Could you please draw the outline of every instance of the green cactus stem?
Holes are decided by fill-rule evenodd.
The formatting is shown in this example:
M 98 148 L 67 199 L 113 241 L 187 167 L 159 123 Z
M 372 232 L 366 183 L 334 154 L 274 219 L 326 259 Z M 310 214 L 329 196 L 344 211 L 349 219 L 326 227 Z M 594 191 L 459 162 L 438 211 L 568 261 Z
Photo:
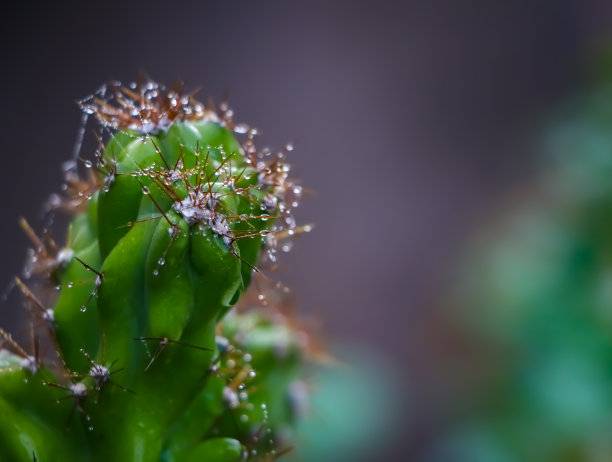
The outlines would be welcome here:
M 84 161 L 84 180 L 73 165 L 66 173 L 67 197 L 52 196 L 52 207 L 73 213 L 64 249 L 51 240 L 41 241 L 25 221 L 21 223 L 34 245 L 23 279 L 16 280 L 32 310 L 34 347 L 29 353 L 1 330 L 4 349 L 0 350 L 0 461 L 67 461 L 164 462 L 272 460 L 291 443 L 284 439 L 294 414 L 284 398 L 299 375 L 304 353 L 290 324 L 278 323 L 261 311 L 225 316 L 248 288 L 253 273 L 276 260 L 277 241 L 310 228 L 296 226 L 291 212 L 301 195 L 301 187 L 290 180 L 286 152 L 258 151 L 254 144 L 256 130 L 233 122 L 231 110 L 224 104 L 219 110 L 201 105 L 178 86 L 167 89 L 149 80 L 137 85 L 110 84 L 79 103 L 82 109 L 99 123 L 101 142 L 93 160 Z M 56 287 L 56 295 L 49 300 L 48 287 Z M 40 345 L 47 346 L 48 355 L 42 355 Z

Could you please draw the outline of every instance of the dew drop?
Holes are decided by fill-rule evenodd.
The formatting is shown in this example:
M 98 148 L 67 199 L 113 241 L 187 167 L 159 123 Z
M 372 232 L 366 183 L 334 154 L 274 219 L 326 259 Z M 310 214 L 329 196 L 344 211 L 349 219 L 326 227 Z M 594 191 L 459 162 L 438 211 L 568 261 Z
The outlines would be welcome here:
M 82 312 L 86 312 L 87 308 L 85 305 L 83 305 L 80 310 Z
M 159 274 L 158 268 L 157 270 L 156 268 L 153 272 L 153 276 L 158 276 Z
M 254 370 L 250 370 L 252 371 L 249 371 L 248 375 L 250 378 L 254 378 L 256 376 L 256 372 Z
M 165 260 L 163 257 L 159 259 L 158 262 L 159 265 L 162 266 L 165 264 Z
M 249 128 L 247 125 L 243 124 L 237 124 L 234 128 L 234 132 L 238 134 L 244 134 L 248 132 Z
M 248 422 L 248 416 L 245 414 L 244 414 L 240 416 L 240 420 L 243 424 L 244 423 Z

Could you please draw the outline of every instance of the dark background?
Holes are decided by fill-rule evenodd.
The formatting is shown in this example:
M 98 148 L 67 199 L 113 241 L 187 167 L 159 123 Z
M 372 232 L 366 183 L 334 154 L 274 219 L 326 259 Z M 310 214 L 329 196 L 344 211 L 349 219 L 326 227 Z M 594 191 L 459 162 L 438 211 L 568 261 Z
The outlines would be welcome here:
M 142 69 L 161 82 L 182 78 L 189 87 L 202 87 L 201 95 L 220 99 L 226 89 L 238 120 L 257 126 L 265 134 L 259 144 L 278 146 L 294 140 L 297 147 L 292 162 L 305 187 L 315 192 L 304 198 L 297 215 L 301 223 L 315 222 L 316 231 L 298 240 L 295 250 L 285 257 L 282 278 L 293 288 L 303 312 L 316 316 L 323 336 L 368 345 L 391 363 L 412 398 L 398 401 L 397 412 L 407 419 L 400 439 L 377 451 L 377 460 L 416 460 L 436 430 L 436 414 L 444 399 L 436 393 L 436 350 L 445 348 L 444 335 L 430 329 L 432 308 L 444 297 L 454 260 L 468 234 L 508 191 L 519 188 L 538 172 L 532 139 L 539 120 L 559 101 L 583 85 L 588 76 L 589 57 L 608 34 L 612 10 L 605 2 L 572 1 L 400 1 L 204 2 L 113 2 L 54 5 L 29 2 L 4 10 L 0 18 L 2 40 L 0 100 L 1 179 L 0 281 L 5 287 L 22 267 L 27 243 L 16 222 L 21 215 L 39 228 L 43 201 L 61 185 L 60 163 L 71 156 L 81 116 L 74 102 L 110 79 L 133 80 Z M 11 327 L 21 310 L 11 297 L 0 308 L 0 324 Z

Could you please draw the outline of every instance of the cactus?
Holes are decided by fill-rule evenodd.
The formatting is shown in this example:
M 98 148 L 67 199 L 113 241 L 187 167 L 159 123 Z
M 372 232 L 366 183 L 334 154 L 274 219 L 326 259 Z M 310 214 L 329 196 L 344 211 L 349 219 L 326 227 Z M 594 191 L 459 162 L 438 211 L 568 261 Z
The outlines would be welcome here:
M 278 153 L 255 149 L 256 130 L 233 122 L 232 112 L 224 103 L 219 109 L 198 103 L 177 84 L 169 89 L 148 80 L 138 84 L 111 83 L 80 102 L 81 109 L 99 124 L 99 150 L 81 168 L 71 164 L 66 173 L 67 197 L 52 196 L 51 207 L 72 213 L 65 247 L 58 246 L 50 237 L 39 238 L 24 220 L 22 225 L 34 244 L 22 279 L 16 279 L 33 319 L 31 350 L 18 344 L 5 330 L 0 330 L 3 348 L 0 352 L 0 461 L 151 461 L 178 462 L 252 460 L 273 460 L 291 446 L 288 437 L 298 406 L 288 398 L 305 356 L 303 336 L 297 334 L 293 322 L 272 307 L 227 313 L 242 297 L 255 273 L 263 285 L 272 286 L 259 268 L 275 265 L 278 242 L 310 227 L 296 227 L 292 212 L 301 195 L 301 187 L 291 179 L 285 157 L 291 146 Z M 259 290 L 255 298 L 265 303 L 270 296 Z

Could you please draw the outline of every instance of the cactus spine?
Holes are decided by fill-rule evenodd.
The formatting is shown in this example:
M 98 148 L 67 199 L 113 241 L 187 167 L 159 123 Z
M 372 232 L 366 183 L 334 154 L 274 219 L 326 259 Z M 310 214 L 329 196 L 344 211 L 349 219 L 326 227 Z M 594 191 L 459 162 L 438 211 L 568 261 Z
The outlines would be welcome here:
M 224 104 L 218 111 L 200 104 L 178 86 L 168 89 L 149 80 L 140 84 L 111 84 L 80 102 L 82 109 L 96 119 L 108 141 L 101 143 L 94 160 L 85 162 L 86 180 L 80 179 L 74 168 L 67 172 L 66 184 L 73 197 L 52 199 L 54 207 L 74 212 L 65 248 L 40 240 L 24 221 L 23 225 L 35 244 L 26 272 L 27 282 L 18 281 L 34 316 L 34 349 L 28 352 L 2 330 L 3 348 L 0 352 L 0 461 L 194 461 L 273 460 L 283 449 L 282 435 L 286 433 L 293 414 L 283 398 L 297 375 L 303 351 L 289 322 L 276 322 L 266 311 L 236 313 L 220 324 L 232 306 L 240 299 L 258 265 L 275 262 L 277 241 L 309 227 L 296 228 L 291 212 L 302 191 L 289 177 L 285 154 L 254 149 L 256 130 L 233 122 L 231 112 Z M 52 309 L 42 295 L 50 284 L 59 290 Z

